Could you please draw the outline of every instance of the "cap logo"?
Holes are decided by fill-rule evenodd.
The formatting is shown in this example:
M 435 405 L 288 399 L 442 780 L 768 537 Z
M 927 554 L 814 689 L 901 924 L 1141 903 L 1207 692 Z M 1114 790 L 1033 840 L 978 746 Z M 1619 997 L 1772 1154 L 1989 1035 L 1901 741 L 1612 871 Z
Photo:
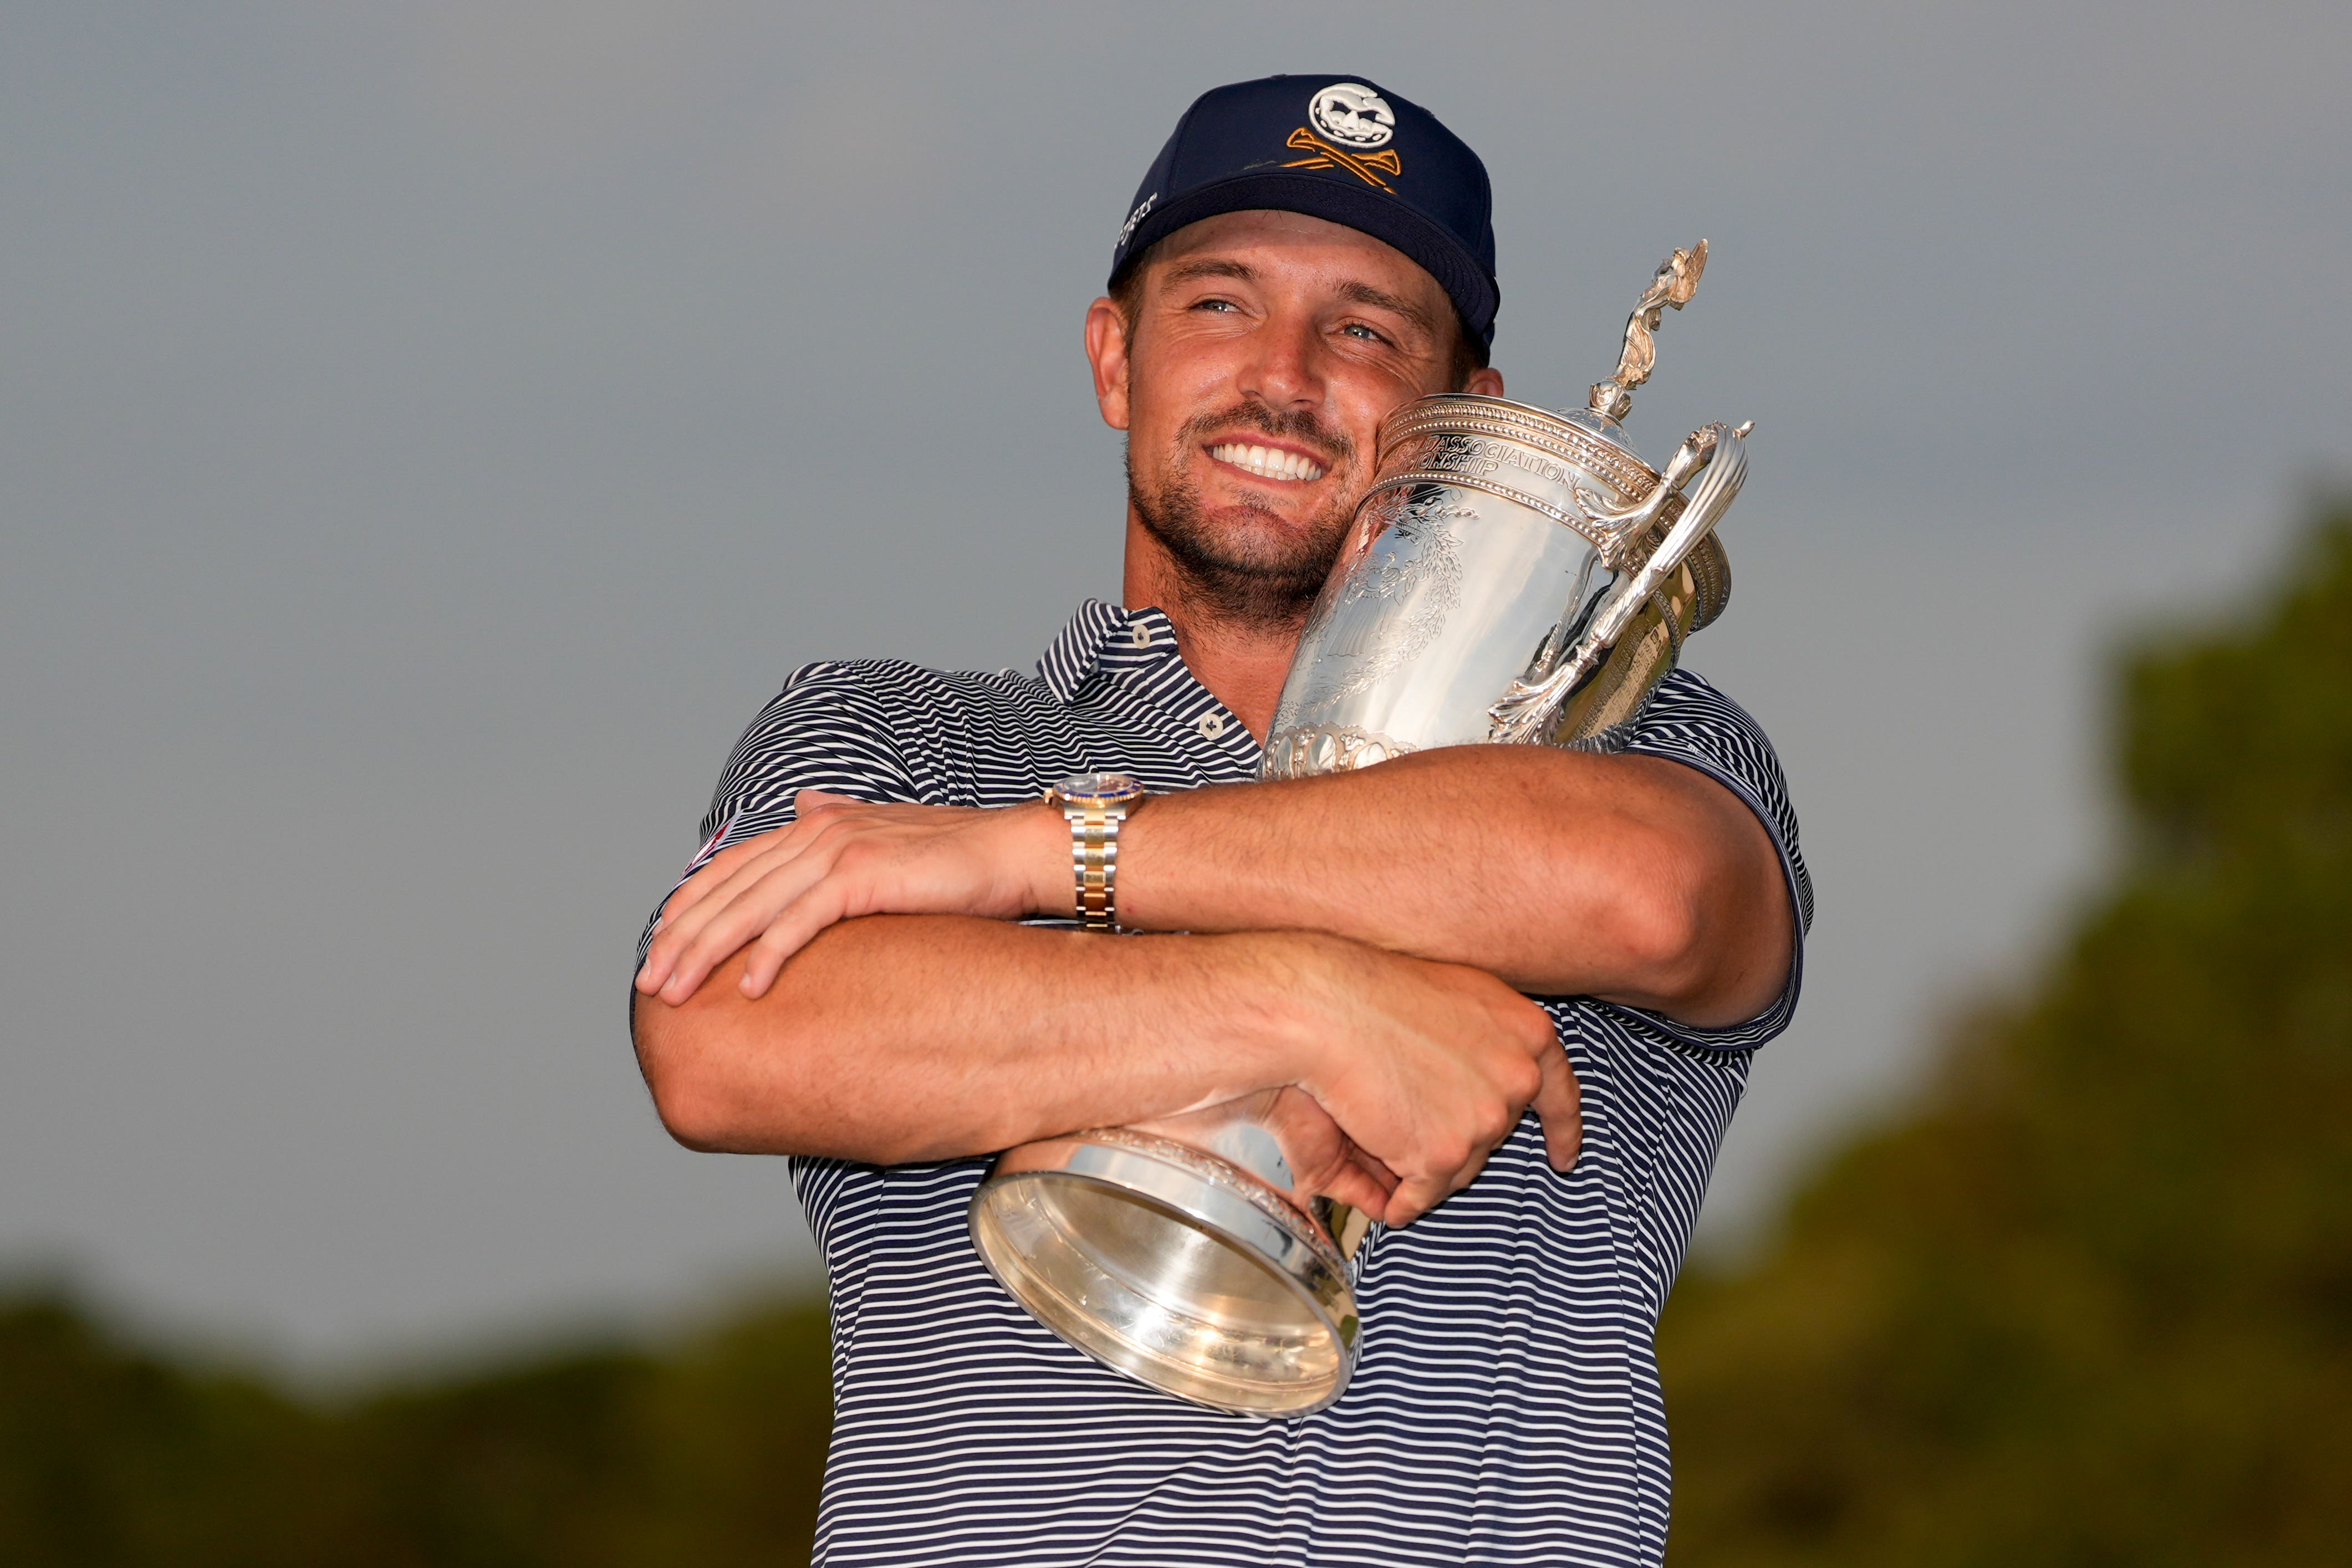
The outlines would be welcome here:
M 1308 128 L 1301 127 L 1290 133 L 1286 144 L 1288 148 L 1308 152 L 1310 156 L 1284 163 L 1281 167 L 1309 169 L 1344 168 L 1369 184 L 1393 194 L 1393 189 L 1381 176 L 1383 172 L 1393 177 L 1402 173 L 1401 159 L 1393 148 L 1369 154 L 1350 152 L 1320 140 Z
M 1391 107 L 1372 89 L 1357 82 L 1339 82 L 1324 87 L 1310 98 L 1307 113 L 1310 125 L 1323 136 L 1351 151 L 1363 152 L 1382 147 L 1393 137 L 1397 120 Z

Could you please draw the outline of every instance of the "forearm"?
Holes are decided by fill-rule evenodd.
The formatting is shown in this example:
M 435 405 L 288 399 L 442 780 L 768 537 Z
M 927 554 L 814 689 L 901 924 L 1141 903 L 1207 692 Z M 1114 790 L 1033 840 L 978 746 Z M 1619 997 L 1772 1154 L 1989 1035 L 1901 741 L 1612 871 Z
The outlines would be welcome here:
M 1274 785 L 1207 789 L 1155 799 L 1122 833 L 1118 887 L 1121 921 L 1144 929 L 1208 932 L 1296 927 L 1328 932 L 1392 950 L 1483 968 L 1531 993 L 1594 995 L 1666 1010 L 1701 1023 L 1729 1022 L 1760 1009 L 1778 990 L 1788 962 L 1790 924 L 1776 852 L 1750 811 L 1710 779 L 1655 758 L 1592 756 L 1530 747 L 1475 747 L 1415 754 L 1369 769 Z
M 743 958 L 730 959 L 683 1004 L 635 995 L 632 1025 L 642 1067 L 667 1126 L 691 1147 L 735 1152 L 825 1155 L 885 1164 L 993 1152 L 1035 1137 L 1161 1116 L 1297 1081 L 1305 1049 L 1286 1006 L 1300 938 L 1247 936 L 1118 939 L 961 916 L 879 915 L 833 925 L 792 958 L 765 996 L 747 999 L 735 984 Z

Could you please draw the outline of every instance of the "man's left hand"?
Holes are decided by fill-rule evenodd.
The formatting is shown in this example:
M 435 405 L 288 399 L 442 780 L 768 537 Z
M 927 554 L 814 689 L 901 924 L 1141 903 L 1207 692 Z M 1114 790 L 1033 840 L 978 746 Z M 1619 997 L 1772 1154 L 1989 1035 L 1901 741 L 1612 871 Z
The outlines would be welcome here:
M 1066 867 L 1067 824 L 1042 804 L 1000 809 L 866 804 L 814 789 L 798 794 L 795 823 L 721 851 L 671 896 L 635 986 L 674 1005 L 688 1000 L 711 972 L 739 950 L 750 949 L 740 988 L 749 998 L 764 996 L 787 958 L 835 922 L 871 915 L 960 915 L 1012 920 L 1045 911 L 1037 882 L 1055 866 L 1057 846 Z

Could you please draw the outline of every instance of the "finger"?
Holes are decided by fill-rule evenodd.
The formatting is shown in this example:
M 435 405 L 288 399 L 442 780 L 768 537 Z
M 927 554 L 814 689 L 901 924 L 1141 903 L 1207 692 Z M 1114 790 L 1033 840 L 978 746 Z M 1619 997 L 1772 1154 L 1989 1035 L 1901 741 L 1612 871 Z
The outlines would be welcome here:
M 1509 1142 L 1517 1131 L 1518 1121 L 1514 1121 L 1492 1143 L 1473 1147 L 1464 1163 L 1455 1169 L 1444 1187 L 1444 1196 L 1448 1197 L 1467 1187 L 1475 1182 L 1495 1153 Z M 1518 1120 L 1524 1121 L 1524 1111 Z
M 712 973 L 760 937 L 792 902 L 792 894 L 802 890 L 787 885 L 735 902 L 724 918 L 713 922 L 697 936 L 692 945 L 677 956 L 673 971 L 662 986 L 662 996 L 678 1001 L 693 994 Z
M 1392 1193 L 1402 1181 L 1396 1173 L 1382 1161 L 1360 1146 L 1352 1147 L 1349 1157 L 1352 1163 L 1366 1172 L 1369 1176 L 1380 1185 L 1384 1194 Z
M 721 884 L 746 862 L 772 850 L 791 831 L 787 828 L 761 834 L 727 846 L 693 872 L 670 896 L 664 908 L 664 922 L 671 922 Z
M 702 897 L 682 908 L 666 913 L 642 968 L 641 988 L 667 990 L 668 982 L 695 950 L 706 929 L 747 897 L 754 896 L 771 871 L 791 864 L 799 855 L 801 847 L 774 841 L 701 890 Z
M 1479 1149 L 1467 1163 L 1454 1172 L 1446 1187 L 1445 1196 L 1449 1197 L 1470 1186 L 1482 1172 L 1497 1145 L 1493 1147 Z
M 1349 1164 L 1339 1166 L 1322 1185 L 1321 1195 L 1370 1215 L 1380 1215 L 1387 1206 L 1391 1194 L 1360 1166 Z
M 1390 1195 L 1382 1211 L 1383 1221 L 1392 1228 L 1401 1228 L 1409 1225 L 1437 1205 L 1452 1190 L 1439 1178 L 1409 1178 L 1400 1184 L 1395 1192 Z
M 739 985 L 743 995 L 754 1000 L 767 994 L 786 961 L 822 931 L 843 918 L 845 897 L 836 883 L 824 883 L 784 910 L 750 945 L 745 969 Z
M 743 860 L 758 852 L 753 841 L 729 847 L 696 870 L 670 893 L 655 917 L 653 936 L 634 983 L 638 992 L 654 993 L 667 976 L 679 942 L 678 926 L 687 911 L 724 881 Z
M 692 912 L 702 907 L 706 919 L 714 895 L 723 901 L 750 884 L 745 876 L 755 879 L 764 866 L 792 858 L 805 845 L 795 840 L 791 827 L 730 846 L 684 882 L 665 903 L 656 943 L 663 956 L 674 952 L 699 924 Z
M 826 874 L 831 855 L 802 854 L 770 870 L 700 923 L 676 960 L 672 973 L 663 986 L 661 994 L 677 1002 L 690 997 L 710 972 L 763 933 L 794 903 Z
M 1580 1155 L 1581 1134 L 1580 1086 L 1572 1066 L 1563 1051 L 1548 1052 L 1543 1061 L 1544 1080 L 1533 1105 L 1540 1120 L 1549 1165 L 1562 1174 L 1571 1169 Z
M 807 886 L 835 868 L 845 843 L 843 835 L 889 828 L 891 820 L 919 814 L 928 817 L 972 817 L 982 813 L 966 809 L 912 806 L 876 806 L 813 788 L 797 792 L 795 823 L 770 837 L 764 854 L 739 868 L 736 877 L 695 890 L 695 895 L 665 918 L 665 926 L 677 928 L 666 943 L 658 935 L 652 977 L 658 982 L 676 952 L 695 940 L 702 929 L 698 917 L 719 920 L 718 908 L 737 899 L 758 880 L 773 874 L 789 864 L 801 863 L 810 873 L 797 885 Z M 710 956 L 715 962 L 739 949 L 740 944 Z

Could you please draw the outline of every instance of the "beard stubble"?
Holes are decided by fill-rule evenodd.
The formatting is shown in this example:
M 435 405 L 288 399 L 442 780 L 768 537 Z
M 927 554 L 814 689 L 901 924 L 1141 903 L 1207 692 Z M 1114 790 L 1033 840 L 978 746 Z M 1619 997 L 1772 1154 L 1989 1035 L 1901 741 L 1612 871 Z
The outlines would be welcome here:
M 1243 426 L 1309 444 L 1324 460 L 1328 473 L 1353 466 L 1354 444 L 1344 434 L 1328 429 L 1308 411 L 1282 414 L 1253 402 L 1187 421 L 1171 440 L 1167 481 L 1148 491 L 1138 478 L 1131 442 L 1126 462 L 1129 501 L 1145 529 L 1171 554 L 1192 607 L 1213 619 L 1258 630 L 1293 629 L 1304 620 L 1339 554 L 1353 515 L 1350 500 L 1332 500 L 1298 528 L 1285 525 L 1272 512 L 1246 507 L 1267 520 L 1263 529 L 1244 530 L 1211 519 L 1196 486 L 1185 476 L 1186 457 L 1194 444 L 1209 434 Z

